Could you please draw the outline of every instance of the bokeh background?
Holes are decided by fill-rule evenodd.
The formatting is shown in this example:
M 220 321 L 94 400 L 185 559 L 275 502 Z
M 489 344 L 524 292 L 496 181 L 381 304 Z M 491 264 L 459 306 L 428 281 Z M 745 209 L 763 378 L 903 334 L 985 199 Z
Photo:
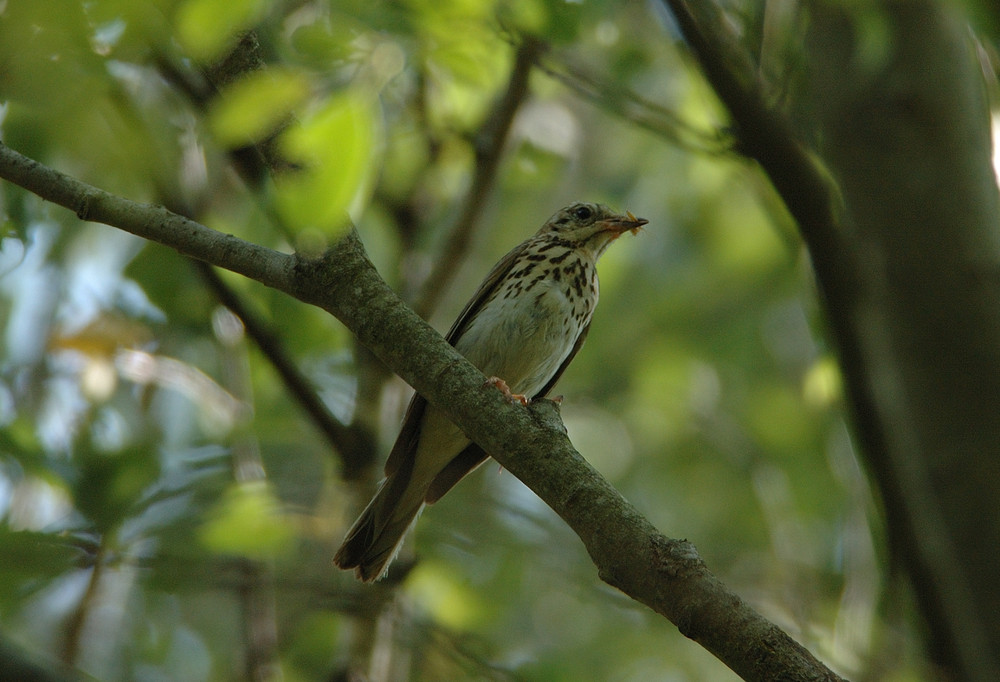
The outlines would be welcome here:
M 907 583 L 888 569 L 883 523 L 844 416 L 837 363 L 827 340 L 808 261 L 794 225 L 760 170 L 731 151 L 726 116 L 685 52 L 670 17 L 658 3 L 469 0 L 364 2 L 311 0 L 10 0 L 0 4 L 0 135 L 8 146 L 89 183 L 132 199 L 163 204 L 217 229 L 281 250 L 318 250 L 342 234 L 346 210 L 383 277 L 443 332 L 491 265 L 565 203 L 597 200 L 651 221 L 638 235 L 620 239 L 601 261 L 602 297 L 586 344 L 559 386 L 568 433 L 580 452 L 665 534 L 690 539 L 722 580 L 837 670 L 858 680 L 924 680 L 926 666 Z M 7 643 L 106 680 L 346 679 L 399 680 L 733 680 L 737 677 L 662 618 L 603 584 L 577 538 L 526 488 L 491 461 L 424 513 L 400 559 L 407 573 L 371 588 L 332 568 L 331 556 L 377 478 L 411 390 L 376 363 L 329 315 L 229 273 L 210 274 L 174 251 L 78 218 L 5 182 L 0 189 L 5 222 L 0 261 L 0 629 Z M 722 8 L 777 82 L 795 87 L 797 20 L 791 3 L 722 3 Z M 364 434 L 356 470 L 308 416 L 256 336 L 220 300 L 220 287 L 243 303 L 347 432 Z M 265 66 L 227 84 L 211 70 L 236 46 L 234 34 L 252 29 Z

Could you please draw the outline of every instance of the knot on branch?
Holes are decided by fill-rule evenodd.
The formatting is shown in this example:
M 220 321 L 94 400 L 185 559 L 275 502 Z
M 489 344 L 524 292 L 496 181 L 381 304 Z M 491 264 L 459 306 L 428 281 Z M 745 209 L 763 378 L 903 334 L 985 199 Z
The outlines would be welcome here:
M 703 560 L 694 545 L 686 539 L 673 539 L 658 533 L 651 538 L 653 546 L 652 550 L 658 564 L 657 568 L 659 573 L 671 579 L 684 579 L 708 570 Z
M 80 220 L 85 221 L 89 221 L 92 214 L 92 205 L 95 198 L 91 192 L 87 191 L 81 191 L 74 204 L 73 209 Z
M 532 416 L 537 423 L 542 426 L 559 432 L 564 435 L 568 435 L 568 432 L 562 420 L 560 407 L 561 403 L 561 398 L 555 400 L 546 398 L 539 398 L 532 401 L 528 408 Z

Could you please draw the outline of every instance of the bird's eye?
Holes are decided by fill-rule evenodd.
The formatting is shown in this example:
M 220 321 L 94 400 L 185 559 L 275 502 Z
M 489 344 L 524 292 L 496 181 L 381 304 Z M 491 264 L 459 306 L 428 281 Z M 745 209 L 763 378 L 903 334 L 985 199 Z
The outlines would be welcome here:
M 573 210 L 573 215 L 577 220 L 582 221 L 587 221 L 593 217 L 593 210 L 588 206 L 579 206 Z

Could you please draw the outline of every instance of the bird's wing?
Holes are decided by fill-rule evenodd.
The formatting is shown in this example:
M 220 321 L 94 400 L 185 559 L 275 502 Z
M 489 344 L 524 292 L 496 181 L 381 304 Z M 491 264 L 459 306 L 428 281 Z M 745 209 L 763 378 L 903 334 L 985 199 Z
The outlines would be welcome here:
M 412 462 L 419 440 L 424 415 L 427 405 L 426 400 L 418 394 L 414 394 L 405 414 L 401 430 L 385 464 L 385 476 L 391 476 L 405 466 L 412 468 Z M 448 342 L 454 346 L 468 325 L 492 294 L 497 285 L 509 272 L 518 256 L 525 247 L 526 242 L 522 242 L 505 255 L 490 271 L 461 312 L 445 337 Z M 456 478 L 445 490 L 449 488 L 462 477 L 463 473 Z M 478 462 L 467 469 L 466 473 L 476 466 Z M 409 472 L 402 478 L 409 479 Z
M 515 247 L 500 260 L 487 275 L 469 301 L 460 313 L 451 328 L 445 336 L 446 340 L 454 346 L 471 321 L 490 298 L 499 282 L 503 280 L 512 268 L 520 253 L 525 249 L 528 242 L 526 241 Z
M 488 456 L 482 448 L 475 443 L 471 443 L 449 462 L 433 480 L 426 493 L 425 500 L 428 504 L 434 503 L 463 478 L 470 473 L 486 460 Z
M 392 477 L 405 466 L 410 470 L 397 478 L 408 482 L 413 465 L 413 457 L 418 444 L 423 417 L 427 404 L 426 400 L 419 394 L 415 393 L 408 405 L 400 432 L 386 461 L 384 471 L 385 477 Z
M 583 329 L 578 336 L 571 351 L 553 375 L 541 390 L 531 397 L 534 399 L 544 397 L 552 390 L 563 373 L 574 358 L 577 353 L 583 345 L 589 330 L 590 323 L 589 320 L 587 324 Z

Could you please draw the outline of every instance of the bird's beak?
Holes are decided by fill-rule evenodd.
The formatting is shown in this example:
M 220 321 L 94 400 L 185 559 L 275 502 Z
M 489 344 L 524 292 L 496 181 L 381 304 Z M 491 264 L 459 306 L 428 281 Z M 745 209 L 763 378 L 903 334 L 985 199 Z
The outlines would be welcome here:
M 616 238 L 628 230 L 635 234 L 644 225 L 650 221 L 634 216 L 630 211 L 626 211 L 626 216 L 617 216 L 603 220 L 599 224 L 602 230 L 615 233 Z

